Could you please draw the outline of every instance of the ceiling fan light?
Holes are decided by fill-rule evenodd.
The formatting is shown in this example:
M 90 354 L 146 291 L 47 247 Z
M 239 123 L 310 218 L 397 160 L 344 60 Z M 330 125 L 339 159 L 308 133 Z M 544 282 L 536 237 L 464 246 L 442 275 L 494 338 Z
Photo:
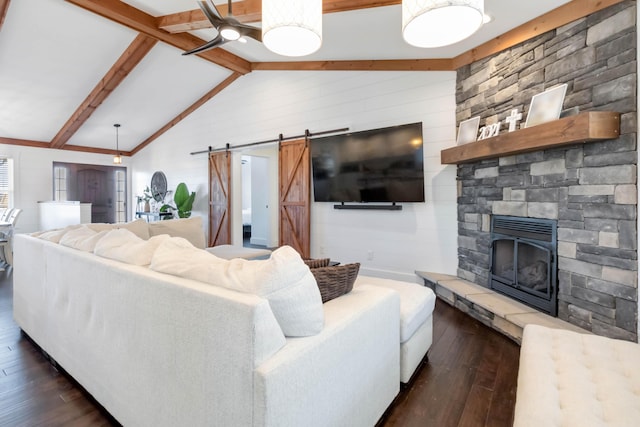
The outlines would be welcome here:
M 265 46 L 274 53 L 286 56 L 302 56 L 311 54 L 318 50 L 322 43 L 322 0 L 262 0 L 262 40 Z
M 467 38 L 477 31 L 483 23 L 484 15 L 484 0 L 402 0 L 402 31 L 404 40 L 415 47 L 430 48 L 451 45 Z
M 227 40 L 232 41 L 238 40 L 241 36 L 240 32 L 235 28 L 230 26 L 222 26 L 220 29 L 220 33 L 223 38 Z

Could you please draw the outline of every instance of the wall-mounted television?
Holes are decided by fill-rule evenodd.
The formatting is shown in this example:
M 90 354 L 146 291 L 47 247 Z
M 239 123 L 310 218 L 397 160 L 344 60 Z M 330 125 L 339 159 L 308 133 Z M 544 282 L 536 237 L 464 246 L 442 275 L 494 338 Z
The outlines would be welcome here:
M 310 143 L 312 164 L 314 200 L 318 202 L 424 202 L 424 168 L 422 122 L 311 139 Z

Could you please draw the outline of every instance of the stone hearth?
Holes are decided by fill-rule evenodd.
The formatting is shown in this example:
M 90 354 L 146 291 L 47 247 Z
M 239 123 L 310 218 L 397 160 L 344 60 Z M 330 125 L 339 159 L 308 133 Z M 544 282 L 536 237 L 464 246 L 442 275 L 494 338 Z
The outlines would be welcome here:
M 488 326 L 502 333 L 517 342 L 521 343 L 523 328 L 529 324 L 534 324 L 559 329 L 569 330 L 582 333 L 590 333 L 583 329 L 557 318 L 547 315 L 489 289 L 450 275 L 418 271 L 417 275 L 424 280 L 424 284 L 432 289 L 440 299 L 468 314 Z

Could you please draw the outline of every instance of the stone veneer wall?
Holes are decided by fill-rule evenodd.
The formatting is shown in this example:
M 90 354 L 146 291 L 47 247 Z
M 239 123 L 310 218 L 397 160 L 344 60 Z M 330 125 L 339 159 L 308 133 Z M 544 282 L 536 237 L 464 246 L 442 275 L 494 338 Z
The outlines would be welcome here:
M 637 181 L 636 10 L 636 1 L 626 1 L 542 35 L 488 58 L 458 69 L 457 82 L 457 122 L 480 115 L 482 125 L 506 119 L 512 108 L 519 108 L 525 118 L 532 96 L 558 84 L 569 84 L 563 108 L 579 107 L 580 111 L 614 111 L 622 113 L 621 138 L 482 161 L 458 166 L 459 277 L 489 287 L 490 214 L 558 219 L 559 317 L 597 334 L 636 341 L 638 303 L 637 280 Z M 506 132 L 508 127 L 503 124 L 501 132 Z

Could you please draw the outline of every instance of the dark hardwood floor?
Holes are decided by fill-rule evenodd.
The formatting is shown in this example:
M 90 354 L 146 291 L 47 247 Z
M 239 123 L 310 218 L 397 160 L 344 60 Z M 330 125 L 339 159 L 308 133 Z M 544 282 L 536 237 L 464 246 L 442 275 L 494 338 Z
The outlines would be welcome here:
M 519 348 L 515 343 L 439 300 L 434 315 L 434 342 L 429 354 L 429 362 L 421 367 L 409 386 L 405 387 L 379 423 L 380 427 L 403 426 L 437 427 L 458 426 L 512 426 L 519 355 Z M 37 348 L 21 333 L 12 316 L 12 280 L 6 271 L 0 274 L 0 426 L 114 426 L 118 424 L 74 382 L 51 365 Z

